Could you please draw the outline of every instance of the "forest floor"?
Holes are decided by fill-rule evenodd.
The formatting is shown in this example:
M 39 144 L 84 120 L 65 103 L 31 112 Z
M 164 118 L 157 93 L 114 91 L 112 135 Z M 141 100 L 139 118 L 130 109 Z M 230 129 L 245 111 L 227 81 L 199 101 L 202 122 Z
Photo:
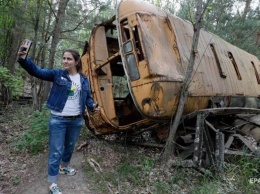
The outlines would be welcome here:
M 48 190 L 49 185 L 47 182 L 47 168 L 46 161 L 47 155 L 43 154 L 30 166 L 32 167 L 27 168 L 31 176 L 21 184 L 14 189 L 16 189 L 15 194 L 48 194 L 49 192 L 49 188 Z M 88 183 L 87 176 L 82 169 L 83 169 L 82 164 L 84 161 L 83 153 L 81 152 L 75 152 L 73 156 L 73 158 L 71 162 L 72 165 L 77 171 L 76 175 L 72 176 L 60 175 L 57 182 L 62 191 L 63 194 L 94 194 L 89 189 Z
M 0 194 L 45 194 L 49 193 L 49 185 L 47 182 L 47 150 L 45 149 L 40 153 L 33 155 L 27 152 L 18 152 L 14 147 L 14 142 L 22 131 L 28 127 L 28 124 L 19 119 L 17 121 L 18 108 L 16 104 L 12 104 L 0 112 Z M 77 171 L 76 175 L 72 176 L 60 175 L 58 179 L 58 183 L 64 194 L 94 194 L 89 190 L 87 176 L 83 169 L 85 151 L 82 150 L 74 152 L 71 164 Z M 31 117 L 30 112 L 28 112 L 28 117 Z M 79 145 L 82 141 L 80 138 Z
M 121 193 L 128 194 L 169 194 L 167 193 L 193 194 L 242 193 L 254 194 L 259 192 L 260 187 L 260 183 L 248 184 L 251 174 L 240 173 L 239 169 L 240 165 L 230 165 L 225 174 L 224 179 L 217 176 L 212 177 L 204 174 L 192 168 L 180 168 L 164 165 L 158 161 L 161 154 L 162 150 L 158 148 L 147 148 L 136 146 L 124 145 L 98 138 L 89 133 L 84 126 L 77 146 L 78 150 L 74 154 L 70 164 L 77 169 L 77 174 L 73 176 L 59 175 L 58 183 L 62 190 L 63 194 L 117 194 Z M 29 119 L 31 114 L 28 111 L 28 118 L 24 120 L 17 116 L 19 107 L 13 104 L 0 111 L 0 194 L 48 194 L 47 171 L 47 148 L 35 155 L 25 152 L 17 152 L 12 145 L 22 131 L 26 130 L 28 125 L 25 121 Z M 25 108 L 23 114 L 28 110 Z

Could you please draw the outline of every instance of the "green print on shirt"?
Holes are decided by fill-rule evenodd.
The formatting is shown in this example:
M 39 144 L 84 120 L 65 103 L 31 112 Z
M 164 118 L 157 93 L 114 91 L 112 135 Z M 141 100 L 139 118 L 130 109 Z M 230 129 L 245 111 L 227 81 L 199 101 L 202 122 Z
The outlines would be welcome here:
M 72 82 L 72 85 L 70 90 L 68 99 L 71 100 L 78 98 L 78 97 L 80 94 L 80 85 L 74 82 Z
M 74 93 L 76 89 L 76 87 L 72 85 L 71 90 L 70 88 L 69 96 L 74 96 Z

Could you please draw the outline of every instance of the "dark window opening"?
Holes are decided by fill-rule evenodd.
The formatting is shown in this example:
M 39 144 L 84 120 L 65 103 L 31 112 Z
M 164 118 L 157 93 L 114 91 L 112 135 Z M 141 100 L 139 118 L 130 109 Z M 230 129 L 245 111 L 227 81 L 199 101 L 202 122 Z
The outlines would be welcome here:
M 136 31 L 135 28 L 131 28 L 128 24 L 127 19 L 125 19 L 121 21 L 121 28 L 123 47 L 123 57 L 125 57 L 126 64 L 126 68 L 127 70 L 131 81 L 134 81 L 140 79 L 140 76 L 138 66 L 138 62 L 136 58 L 137 53 L 136 50 L 136 43 L 134 46 L 133 43 L 135 43 L 135 35 L 134 35 Z
M 123 43 L 129 40 L 130 38 L 130 34 L 129 30 L 128 23 L 127 19 L 125 19 L 121 21 L 121 27 L 122 39 Z
M 232 53 L 230 52 L 228 52 L 228 56 L 232 63 L 234 67 L 238 80 L 242 80 L 242 78 L 238 68 L 238 66 L 234 58 Z
M 109 57 L 110 57 L 116 53 L 119 53 L 119 48 L 117 35 L 117 31 L 116 27 L 112 27 L 114 28 L 110 28 L 106 29 L 106 35 L 107 45 Z
M 95 72 L 96 70 L 97 75 L 101 76 L 103 75 L 107 75 L 106 71 L 104 71 L 103 67 L 110 63 L 111 64 L 113 64 L 112 67 L 115 65 L 120 58 L 118 40 L 117 35 L 116 37 L 117 31 L 116 26 L 105 26 L 106 36 L 106 43 L 108 54 L 108 58 L 105 60 L 100 64 L 95 67 Z
M 260 78 L 257 70 L 253 61 L 251 61 L 252 65 L 254 69 L 255 74 L 258 84 L 260 84 Z
M 138 59 L 138 61 L 140 61 L 144 60 L 144 58 L 143 49 L 142 49 L 139 35 L 138 31 L 138 27 L 136 25 L 133 29 L 133 31 L 135 42 L 136 51 Z
M 215 48 L 213 44 L 210 44 L 211 49 L 214 55 L 217 66 L 218 67 L 219 73 L 222 78 L 226 78 L 226 74 L 223 72 L 219 59 Z
M 132 27 L 132 29 L 129 25 L 128 27 L 128 23 L 126 19 L 124 21 L 123 19 L 121 23 L 122 39 L 123 44 L 131 39 L 134 43 L 135 49 L 136 54 L 138 58 L 138 61 L 140 61 L 144 60 L 144 56 L 143 51 L 141 44 L 137 26 Z M 133 34 L 131 38 L 131 33 Z
M 142 120 L 143 118 L 137 109 L 134 103 L 130 94 L 125 73 L 124 72 L 123 66 L 119 58 L 116 64 L 111 64 L 111 69 L 113 85 L 113 97 L 116 114 L 117 118 L 118 118 L 119 126 L 127 125 Z
M 115 26 L 106 26 L 106 39 L 108 52 L 109 56 L 108 61 L 104 62 L 104 65 L 109 65 L 110 67 L 112 79 L 113 88 L 113 98 L 117 119 L 118 117 L 119 126 L 127 125 L 136 122 L 143 119 L 141 115 L 136 108 L 131 96 L 129 90 L 125 73 L 123 66 L 122 61 L 119 50 L 117 31 Z M 130 33 L 127 27 L 124 32 L 127 41 L 127 38 L 131 45 L 130 47 L 134 47 L 133 46 L 130 40 Z M 130 64 L 132 60 L 130 56 L 129 60 Z M 130 51 L 129 54 L 133 54 Z M 135 59 L 133 62 L 134 63 Z

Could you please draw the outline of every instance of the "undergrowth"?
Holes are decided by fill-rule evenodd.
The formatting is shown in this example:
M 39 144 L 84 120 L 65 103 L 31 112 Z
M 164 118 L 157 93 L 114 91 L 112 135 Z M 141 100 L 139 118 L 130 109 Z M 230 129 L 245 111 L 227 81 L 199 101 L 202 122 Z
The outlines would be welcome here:
M 29 128 L 25 130 L 20 133 L 18 138 L 14 145 L 20 151 L 25 151 L 33 155 L 43 151 L 46 148 L 48 139 L 48 127 L 49 111 L 45 108 L 43 108 L 42 111 L 36 111 L 32 113 L 32 116 L 29 123 Z
M 240 156 L 236 156 L 232 158 L 232 165 L 227 169 L 226 170 L 226 176 L 231 180 L 233 180 L 235 185 L 238 189 L 240 193 L 245 193 L 250 194 L 259 193 L 260 185 L 260 157 L 252 157 Z M 256 178 L 258 182 L 253 182 Z
M 225 193 L 230 194 L 241 193 L 253 194 L 258 193 L 260 187 L 260 183 L 253 184 L 249 182 L 250 178 L 260 178 L 259 175 L 260 158 L 239 157 L 232 161 L 232 165 L 228 165 L 222 174 L 214 174 L 210 176 L 202 173 L 193 168 L 183 168 L 164 165 L 159 159 L 161 150 L 155 151 L 149 148 L 149 149 L 118 144 L 95 139 L 90 139 L 90 144 L 89 153 L 85 155 L 88 158 L 93 158 L 101 168 L 103 172 L 97 172 L 90 163 L 86 162 L 85 165 L 86 176 L 91 178 L 91 189 L 97 193 L 101 194 L 112 193 L 141 194 L 172 194 L 176 193 L 191 194 L 210 194 Z
M 230 194 L 241 193 L 253 194 L 258 193 L 260 186 L 260 182 L 251 183 L 249 179 L 256 179 L 260 181 L 260 158 L 241 156 L 233 157 L 225 167 L 222 175 L 217 174 L 212 177 L 207 176 L 199 172 L 192 168 L 179 168 L 171 166 L 166 166 L 158 160 L 161 154 L 161 150 L 159 149 L 117 144 L 112 141 L 108 142 L 95 137 L 84 127 L 81 134 L 81 138 L 88 141 L 88 151 L 84 165 L 84 169 L 93 193 L 104 194 L 110 193 L 141 194 L 171 194 L 175 193 L 192 194 L 209 194 L 226 193 Z M 36 154 L 43 151 L 47 146 L 48 132 L 48 127 L 49 111 L 44 108 L 42 112 L 37 111 L 32 113 L 31 118 L 25 118 L 29 127 L 19 133 L 18 139 L 15 143 L 16 148 L 32 154 Z M 23 111 L 18 119 L 22 121 L 27 115 Z M 92 159 L 97 163 L 90 163 L 88 159 Z

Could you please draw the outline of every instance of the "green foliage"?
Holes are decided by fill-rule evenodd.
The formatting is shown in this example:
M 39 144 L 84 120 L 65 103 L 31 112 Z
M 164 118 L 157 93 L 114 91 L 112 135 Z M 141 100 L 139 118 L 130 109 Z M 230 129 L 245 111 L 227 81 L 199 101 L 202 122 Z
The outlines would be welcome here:
M 15 145 L 19 150 L 23 151 L 27 151 L 31 154 L 36 154 L 42 151 L 46 148 L 47 144 L 48 136 L 48 127 L 49 111 L 45 108 L 43 108 L 42 111 L 35 111 L 32 118 L 30 125 L 30 128 L 21 133 L 18 140 L 15 144 Z
M 0 66 L 0 81 L 2 85 L 3 85 L 13 93 L 11 94 L 15 97 L 18 97 L 19 95 L 23 90 L 23 78 L 22 80 L 21 76 L 16 76 L 12 75 L 8 69 L 4 67 Z
M 1 12 L 0 17 L 0 61 L 3 60 L 4 55 L 6 54 L 6 50 L 8 47 L 8 45 L 6 45 L 7 39 L 7 34 L 10 33 L 10 30 L 13 26 L 14 20 L 12 16 L 10 7 L 8 5 L 7 7 L 8 3 L 6 0 L 6 2 L 0 3 L 0 8 Z
M 13 177 L 12 180 L 13 185 L 19 185 L 21 181 L 19 177 Z
M 177 15 L 183 19 L 190 21 L 192 23 L 194 23 L 195 19 L 195 14 L 194 10 L 195 2 L 194 0 L 185 0 L 180 3 L 180 5 L 181 9 L 177 12 Z

